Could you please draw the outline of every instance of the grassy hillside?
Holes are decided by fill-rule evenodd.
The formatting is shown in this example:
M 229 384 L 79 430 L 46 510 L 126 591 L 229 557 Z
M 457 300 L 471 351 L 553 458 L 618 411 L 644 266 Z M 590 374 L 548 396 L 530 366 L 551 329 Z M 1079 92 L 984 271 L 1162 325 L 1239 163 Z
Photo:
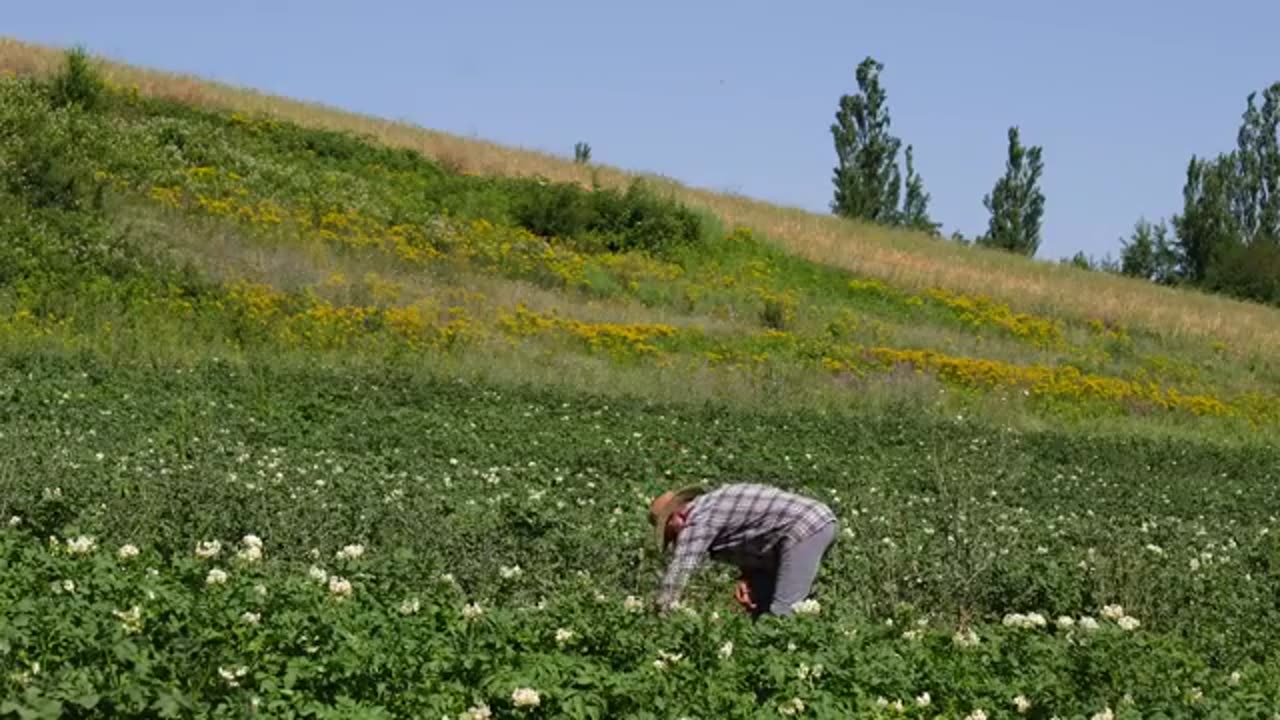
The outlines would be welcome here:
M 5 41 L 0 53 L 0 355 L 0 518 L 0 716 L 419 717 L 512 717 L 877 717 L 886 712 L 919 717 L 1015 717 L 1015 696 L 1032 703 L 1026 716 L 1266 715 L 1280 700 L 1280 541 L 1276 539 L 1277 311 L 929 241 L 470 141 L 121 65 L 68 72 L 54 50 Z M 818 615 L 755 625 L 733 612 L 718 568 L 700 574 L 683 613 L 663 621 L 645 605 L 663 561 L 646 546 L 645 500 L 673 483 L 765 477 L 830 501 L 843 534 L 820 577 Z

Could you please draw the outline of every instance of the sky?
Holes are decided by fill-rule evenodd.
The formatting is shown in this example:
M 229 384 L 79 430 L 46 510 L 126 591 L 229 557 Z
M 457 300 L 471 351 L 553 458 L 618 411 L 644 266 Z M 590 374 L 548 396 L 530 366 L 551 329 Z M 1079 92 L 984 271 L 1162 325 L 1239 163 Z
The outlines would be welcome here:
M 359 3 L 276 0 L 220 0 L 216 2 L 45 0 L 8 3 L 0 20 L 0 35 L 57 46 L 81 45 L 110 59 L 203 77 L 458 134 L 571 156 L 578 140 L 590 143 L 594 161 L 822 213 L 829 213 L 835 152 L 830 129 L 841 94 L 857 92 L 855 68 L 868 54 L 882 63 L 893 134 L 914 147 L 915 164 L 931 197 L 930 212 L 948 236 L 957 229 L 969 237 L 986 229 L 988 214 L 981 200 L 1005 169 L 1008 127 L 1018 125 L 1023 144 L 1043 146 L 1045 212 L 1039 257 L 1054 260 L 1076 253 L 1115 257 L 1140 216 L 1154 221 L 1179 211 L 1187 161 L 1232 149 L 1247 95 L 1280 80 L 1280 1 L 1218 0 L 1217 4 L 1139 0 L 912 2 L 739 2 L 650 0 L 642 3 L 365 0 Z

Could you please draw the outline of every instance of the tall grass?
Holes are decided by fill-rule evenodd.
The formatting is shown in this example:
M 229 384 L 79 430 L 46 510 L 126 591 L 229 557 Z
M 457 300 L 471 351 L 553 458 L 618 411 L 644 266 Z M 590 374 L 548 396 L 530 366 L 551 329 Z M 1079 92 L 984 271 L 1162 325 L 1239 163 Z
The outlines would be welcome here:
M 690 187 L 661 176 L 644 175 L 659 188 L 673 193 L 682 201 L 708 209 L 727 224 L 750 226 L 775 238 L 790 252 L 811 260 L 872 276 L 908 289 L 939 287 L 963 294 L 988 294 L 1024 311 L 1082 320 L 1096 319 L 1179 339 L 1218 340 L 1235 349 L 1273 357 L 1280 349 L 1280 310 L 1194 291 L 1169 289 L 1136 280 L 1033 260 L 993 250 L 961 247 L 916 233 L 886 229 L 742 197 Z M 566 157 L 446 134 L 405 123 L 369 117 L 318 104 L 302 102 L 190 76 L 153 70 L 96 58 L 107 81 L 121 87 L 136 87 L 141 94 L 206 106 L 267 114 L 308 126 L 359 132 L 387 145 L 415 150 L 466 172 L 506 176 L 540 176 L 588 185 L 594 179 L 609 187 L 623 187 L 637 174 L 595 162 L 589 168 Z M 0 37 L 0 72 L 46 76 L 59 70 L 64 50 Z

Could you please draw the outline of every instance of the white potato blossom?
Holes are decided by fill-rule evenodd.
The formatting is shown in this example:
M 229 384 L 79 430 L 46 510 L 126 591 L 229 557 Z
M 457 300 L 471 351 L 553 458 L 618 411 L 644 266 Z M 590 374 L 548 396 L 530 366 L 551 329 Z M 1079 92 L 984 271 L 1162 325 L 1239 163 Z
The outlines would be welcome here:
M 361 544 L 348 544 L 336 553 L 336 558 L 340 560 L 353 560 L 361 558 L 365 552 L 365 547 Z
M 1032 612 L 1028 614 L 1015 613 L 1007 614 L 1003 620 L 1003 624 L 1007 626 L 1028 629 L 1043 627 L 1048 623 L 1042 614 Z
M 96 542 L 94 538 L 84 535 L 78 537 L 68 541 L 66 545 L 68 552 L 72 554 L 87 554 L 92 552 L 96 547 Z
M 235 668 L 228 668 L 218 667 L 219 674 L 229 687 L 239 687 L 239 678 L 244 677 L 248 672 L 248 668 L 244 666 L 240 666 Z
M 310 568 L 308 573 L 310 578 L 315 581 L 321 583 L 327 582 L 328 578 L 327 572 L 321 568 L 313 565 Z
M 76 588 L 74 581 L 70 579 L 66 579 L 62 581 L 61 586 L 62 590 L 69 593 L 74 592 Z
M 1090 616 L 1082 616 L 1078 623 L 1081 628 L 1087 631 L 1096 631 L 1100 626 L 1096 619 Z
M 120 547 L 117 552 L 117 556 L 122 560 L 126 560 L 136 557 L 141 553 L 138 547 L 132 544 L 127 544 Z
M 261 615 L 258 613 L 247 611 L 240 616 L 241 623 L 242 622 L 249 625 L 259 625 L 261 620 Z
M 246 548 L 255 547 L 262 548 L 263 544 L 261 538 L 254 534 L 246 534 L 242 539 L 242 543 Z
M 1230 675 L 1228 679 L 1228 685 L 1233 686 L 1239 685 L 1242 680 L 1242 675 L 1240 671 L 1233 671 Z
M 15 515 L 9 518 L 8 523 L 8 527 L 16 527 L 22 523 L 22 517 Z
M 982 709 L 978 709 L 965 716 L 965 720 L 987 720 L 987 715 Z
M 217 568 L 215 568 L 210 570 L 206 578 L 206 584 L 211 585 L 224 584 L 227 580 L 229 576 L 226 572 Z
M 520 577 L 523 572 L 519 565 L 508 567 L 503 565 L 499 571 L 502 578 L 507 579 L 512 579 Z
M 790 716 L 797 715 L 804 712 L 805 706 L 802 699 L 795 697 L 790 700 L 783 703 L 779 708 L 779 712 L 785 716 Z
M 731 657 L 734 649 L 734 645 L 732 641 L 727 641 L 719 648 L 718 655 L 723 659 L 727 659 Z
M 338 576 L 331 576 L 328 581 L 328 586 L 330 593 L 340 598 L 345 598 L 351 596 L 353 589 L 351 583 L 347 580 Z
M 250 545 L 237 552 L 237 558 L 242 561 L 248 563 L 255 563 L 262 559 L 263 552 L 260 545 Z
M 492 716 L 490 708 L 485 704 L 471 707 L 460 715 L 459 720 L 490 720 Z
M 209 559 L 214 558 L 220 555 L 222 549 L 221 542 L 216 539 L 211 541 L 205 541 L 198 544 L 195 553 L 198 558 Z
M 1117 604 L 1111 604 L 1104 607 L 1100 613 L 1103 618 L 1110 620 L 1117 620 L 1125 615 L 1123 607 Z
M 1137 629 L 1141 624 L 1139 620 L 1131 616 L 1125 615 L 1116 620 L 1119 627 L 1124 630 L 1129 631 Z
M 254 592 L 260 597 L 266 597 L 268 593 L 268 589 L 265 584 L 259 583 L 254 586 Z
M 1114 714 L 1110 707 L 1106 707 L 1103 711 L 1096 713 L 1091 716 L 1090 720 L 1114 720 Z
M 1031 709 L 1032 704 L 1025 696 L 1020 694 L 1013 699 L 1014 706 L 1018 713 L 1023 714 L 1027 713 Z
M 629 595 L 623 601 L 624 609 L 630 612 L 639 612 L 643 609 L 644 605 L 643 601 L 637 597 Z
M 1072 628 L 1075 624 L 1074 618 L 1065 615 L 1063 616 L 1059 616 L 1056 620 L 1057 627 L 1062 630 L 1067 630 Z
M 403 615 L 411 615 L 419 612 L 421 605 L 419 599 L 415 597 L 403 601 L 399 607 L 399 612 Z
M 480 617 L 484 612 L 482 607 L 476 603 L 469 603 L 463 607 L 462 612 L 463 617 L 468 620 L 472 620 Z
M 512 694 L 512 702 L 517 707 L 535 707 L 539 705 L 541 701 L 540 694 L 535 690 L 531 688 L 516 688 Z
M 575 634 L 572 630 L 565 628 L 558 628 L 555 634 L 555 639 L 557 644 L 564 645 L 574 638 Z
M 797 602 L 793 607 L 793 611 L 798 615 L 818 615 L 821 611 L 821 605 L 817 600 L 811 599 L 807 599 Z
M 925 692 L 916 697 L 916 702 L 917 706 L 922 707 L 928 707 L 932 702 L 930 694 L 931 693 Z
M 128 633 L 138 633 L 141 629 L 141 610 L 140 606 L 134 605 L 127 611 L 117 610 L 112 613 L 122 624 Z
M 963 647 L 975 646 L 979 644 L 979 639 L 976 633 L 971 629 L 964 629 L 966 630 L 956 632 L 953 636 L 953 642 L 957 645 Z

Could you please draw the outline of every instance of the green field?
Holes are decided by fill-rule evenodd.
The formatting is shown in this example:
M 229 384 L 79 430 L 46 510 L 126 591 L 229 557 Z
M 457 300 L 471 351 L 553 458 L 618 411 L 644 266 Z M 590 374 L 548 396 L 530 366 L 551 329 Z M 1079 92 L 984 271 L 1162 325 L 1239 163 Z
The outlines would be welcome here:
M 60 69 L 49 50 L 9 43 L 0 51 L 0 188 L 0 699 L 0 717 L 634 718 L 819 717 L 1013 718 L 1275 717 L 1280 701 L 1280 595 L 1277 310 L 1173 291 L 1159 310 L 1139 309 L 1161 291 L 1142 284 L 849 225 L 805 239 L 762 208 L 596 168 L 599 182 L 487 168 L 396 136 L 334 127 L 334 114 L 217 90 L 111 64 L 80 74 Z M 758 478 L 820 497 L 837 511 L 843 529 L 816 583 L 817 614 L 752 622 L 734 609 L 729 574 L 714 565 L 697 575 L 683 611 L 664 619 L 649 607 L 664 563 L 648 543 L 647 500 L 676 484 Z M 820 249 L 838 237 L 849 254 L 902 260 L 886 272 Z M 955 275 L 928 269 L 955 252 Z

